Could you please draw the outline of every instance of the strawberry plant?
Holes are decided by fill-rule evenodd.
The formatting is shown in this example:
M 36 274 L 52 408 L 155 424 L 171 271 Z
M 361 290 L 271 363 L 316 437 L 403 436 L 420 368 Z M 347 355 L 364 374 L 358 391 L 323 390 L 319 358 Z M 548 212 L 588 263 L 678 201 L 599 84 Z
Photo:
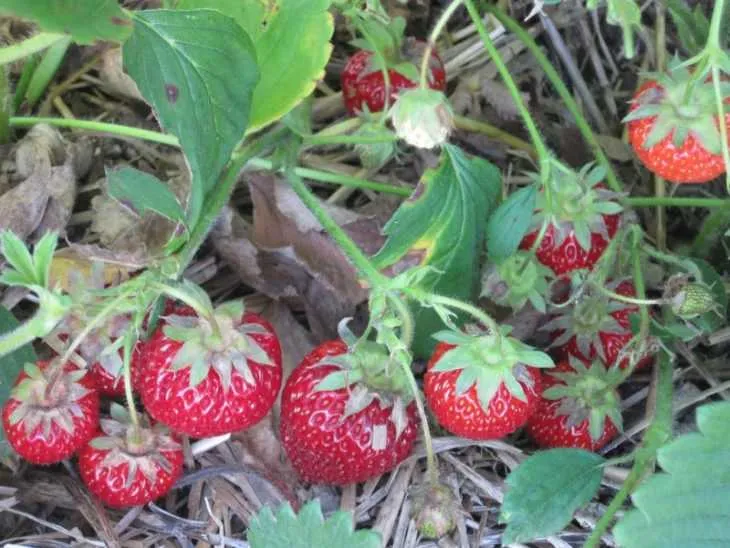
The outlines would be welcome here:
M 631 0 L 606 1 L 606 21 L 621 26 L 622 71 L 646 45 L 635 37 L 655 36 L 654 73 L 620 80 L 599 19 L 593 34 L 578 13 L 575 28 L 556 25 L 559 1 L 508 6 L 515 19 L 498 4 L 453 0 L 428 15 L 425 33 L 408 9 L 375 0 L 167 0 L 159 3 L 0 0 L 12 43 L 0 50 L 0 138 L 12 141 L 23 127 L 46 124 L 20 138 L 12 169 L 0 168 L 0 212 L 3 300 L 22 320 L 0 307 L 0 398 L 7 464 L 18 472 L 8 506 L 35 504 L 28 465 L 61 463 L 82 482 L 57 481 L 53 512 L 19 511 L 11 519 L 55 518 L 81 488 L 88 526 L 56 527 L 56 534 L 96 534 L 104 545 L 184 540 L 213 545 L 334 546 L 416 545 L 419 537 L 453 542 L 502 543 L 600 544 L 608 533 L 619 546 L 724 545 L 729 537 L 723 519 L 723 403 L 698 407 L 698 432 L 671 439 L 679 410 L 727 390 L 714 367 L 726 352 L 728 198 L 710 197 L 717 186 L 666 188 L 667 183 L 707 183 L 729 175 L 726 1 L 715 2 L 711 15 L 669 2 L 678 40 L 668 36 L 663 12 L 657 7 L 654 33 L 642 31 L 653 19 Z M 600 88 L 622 87 L 623 104 L 607 93 L 602 112 L 574 58 L 571 31 L 583 39 Z M 125 108 L 114 109 L 84 86 L 125 84 Z M 675 381 L 702 392 L 688 403 L 674 397 Z M 80 150 L 87 132 L 100 134 L 86 160 Z M 75 110 L 88 103 L 97 119 L 79 119 Z M 589 501 L 604 503 L 598 516 L 585 516 Z M 103 122 L 124 112 L 136 125 Z M 664 62 L 669 41 L 679 49 L 676 60 Z M 573 125 L 588 147 L 577 146 L 568 126 Z M 342 186 L 329 195 L 312 182 Z M 702 217 L 697 237 L 684 225 Z M 542 31 L 527 28 L 539 12 Z M 569 86 L 551 62 L 559 58 Z M 79 180 L 103 172 L 103 183 Z M 626 123 L 626 147 L 616 136 Z M 633 408 L 646 397 L 645 415 Z M 76 129 L 62 137 L 53 127 Z M 482 511 L 497 501 L 500 512 Z

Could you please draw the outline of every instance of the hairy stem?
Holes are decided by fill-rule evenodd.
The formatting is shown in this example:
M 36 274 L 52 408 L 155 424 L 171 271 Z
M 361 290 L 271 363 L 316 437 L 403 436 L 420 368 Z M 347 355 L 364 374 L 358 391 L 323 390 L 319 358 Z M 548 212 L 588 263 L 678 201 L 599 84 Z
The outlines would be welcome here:
M 51 293 L 44 289 L 34 288 L 39 295 L 40 305 L 35 315 L 12 330 L 0 335 L 0 357 L 4 356 L 31 342 L 37 338 L 42 338 L 49 334 L 65 316 L 70 308 L 71 303 L 68 297 Z
M 177 275 L 178 279 L 193 259 L 198 249 L 204 241 L 213 223 L 228 201 L 237 181 L 240 172 L 250 160 L 278 141 L 288 130 L 283 127 L 269 133 L 245 146 L 232 156 L 231 160 L 218 183 L 206 197 L 199 221 L 191 231 L 190 237 L 179 254 L 179 261 Z
M 387 282 L 387 278 L 376 269 L 368 258 L 362 251 L 322 207 L 317 198 L 293 170 L 289 170 L 286 175 L 289 182 L 295 192 L 323 227 L 328 234 L 335 242 L 372 287 L 382 285 Z
M 672 364 L 668 354 L 661 352 L 655 370 L 655 385 L 653 419 L 644 437 L 643 444 L 635 453 L 636 457 L 632 469 L 618 492 L 607 507 L 592 533 L 584 544 L 584 548 L 597 548 L 600 544 L 601 538 L 608 529 L 617 513 L 627 499 L 639 485 L 654 464 L 658 450 L 671 437 L 673 385 L 672 380 Z
M 420 87 L 423 89 L 428 89 L 428 71 L 430 59 L 438 38 L 453 14 L 462 4 L 464 0 L 452 0 L 451 4 L 444 10 L 434 26 L 430 35 L 422 58 L 420 70 Z
M 532 142 L 535 147 L 537 155 L 540 161 L 547 161 L 550 155 L 546 146 L 541 136 L 536 124 L 524 102 L 522 96 L 507 67 L 494 44 L 482 21 L 481 17 L 472 0 L 464 0 L 464 4 L 491 59 L 495 65 L 516 106 L 519 111 Z
M 430 481 L 434 483 L 438 482 L 438 470 L 428 418 L 418 385 L 411 369 L 409 365 L 403 364 L 403 371 L 407 378 L 415 401 L 423 434 L 424 446 L 426 453 L 427 471 L 427 475 Z M 401 339 L 406 346 L 410 347 L 414 334 L 414 323 L 412 314 L 406 303 L 399 297 L 389 299 L 396 309 L 400 318 L 403 323 L 401 331 Z
M 496 5 L 486 4 L 486 10 L 493 15 L 511 32 L 516 35 L 531 53 L 543 70 L 563 102 L 574 117 L 576 124 L 583 137 L 593 150 L 599 164 L 606 169 L 606 179 L 610 188 L 617 192 L 622 192 L 622 186 L 615 174 L 608 158 L 603 151 L 590 126 L 572 95 L 551 63 L 532 36 L 517 22 Z

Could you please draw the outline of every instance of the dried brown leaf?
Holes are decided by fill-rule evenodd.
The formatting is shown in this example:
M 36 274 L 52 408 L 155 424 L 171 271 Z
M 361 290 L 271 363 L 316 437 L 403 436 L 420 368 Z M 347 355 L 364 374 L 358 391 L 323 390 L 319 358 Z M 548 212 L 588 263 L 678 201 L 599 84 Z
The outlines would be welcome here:
M 131 99 L 143 102 L 144 100 L 134 80 L 125 73 L 123 69 L 121 50 L 119 47 L 112 47 L 102 52 L 100 56 L 99 75 L 105 87 L 110 93 L 119 97 Z
M 211 234 L 211 240 L 216 250 L 234 269 L 244 283 L 274 299 L 284 299 L 291 307 L 304 310 L 311 329 L 317 339 L 336 337 L 336 324 L 344 317 L 353 315 L 357 305 L 367 298 L 367 290 L 360 285 L 356 271 L 341 251 L 322 230 L 316 220 L 286 184 L 277 182 L 274 176 L 261 173 L 249 174 L 249 184 L 254 205 L 254 222 L 252 226 L 229 208 L 223 211 Z M 329 206 L 330 213 L 354 233 L 379 232 L 364 219 L 346 210 Z

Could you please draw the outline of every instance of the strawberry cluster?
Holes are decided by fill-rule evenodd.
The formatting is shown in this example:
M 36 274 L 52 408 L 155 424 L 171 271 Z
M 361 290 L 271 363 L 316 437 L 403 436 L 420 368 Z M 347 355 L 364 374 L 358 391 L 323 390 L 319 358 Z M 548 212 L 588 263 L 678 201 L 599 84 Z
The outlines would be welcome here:
M 211 317 L 201 317 L 190 307 L 167 303 L 158 323 L 147 340 L 136 342 L 130 360 L 131 384 L 143 403 L 146 414 L 134 421 L 125 407 L 111 403 L 111 418 L 100 418 L 101 396 L 116 397 L 125 393 L 123 338 L 133 326 L 130 313 L 112 316 L 102 325 L 86 333 L 78 348 L 83 368 L 58 358 L 27 365 L 16 381 L 2 414 L 3 425 L 9 443 L 18 454 L 31 463 L 47 466 L 77 455 L 80 476 L 92 493 L 109 506 L 119 508 L 145 504 L 166 494 L 182 474 L 184 458 L 180 435 L 202 438 L 238 431 L 259 422 L 272 408 L 281 387 L 282 375 L 280 344 L 272 326 L 260 316 L 244 311 L 242 301 L 233 301 L 217 307 Z M 69 341 L 84 331 L 86 319 L 72 313 L 56 330 L 59 339 Z

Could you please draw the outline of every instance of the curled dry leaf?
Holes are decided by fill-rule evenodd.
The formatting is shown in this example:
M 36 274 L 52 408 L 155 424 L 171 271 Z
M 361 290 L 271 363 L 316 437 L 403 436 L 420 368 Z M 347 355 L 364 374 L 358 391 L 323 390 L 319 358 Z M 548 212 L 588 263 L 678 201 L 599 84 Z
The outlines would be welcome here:
M 54 255 L 50 271 L 50 285 L 55 285 L 67 291 L 71 288 L 74 278 L 79 276 L 85 280 L 91 280 L 94 260 L 86 255 L 75 246 L 70 246 L 57 251 Z M 103 277 L 105 285 L 117 285 L 129 278 L 130 272 L 137 269 L 127 265 L 116 263 L 108 262 L 109 256 L 104 264 Z
M 115 253 L 128 254 L 147 262 L 159 255 L 175 229 L 175 224 L 153 211 L 147 211 L 141 215 L 112 198 L 105 192 L 92 198 L 92 213 L 91 232 L 98 234 L 101 245 Z M 169 180 L 167 184 L 184 205 L 188 194 L 190 182 L 187 176 L 180 175 Z M 103 179 L 99 186 L 105 189 L 107 184 Z
M 211 240 L 216 250 L 236 271 L 243 282 L 257 290 L 275 299 L 281 299 L 294 308 L 304 310 L 313 333 L 319 340 L 336 336 L 336 324 L 344 317 L 354 315 L 355 307 L 367 298 L 367 291 L 360 283 L 355 269 L 340 250 L 323 231 L 315 219 L 287 185 L 277 183 L 275 177 L 267 174 L 255 173 L 248 176 L 250 190 L 254 205 L 254 222 L 252 226 L 230 208 L 224 209 L 214 228 Z M 329 206 L 330 214 L 344 226 L 363 230 L 368 223 L 351 212 Z
M 121 50 L 119 47 L 112 47 L 102 52 L 100 56 L 99 72 L 99 76 L 105 87 L 112 94 L 124 98 L 131 99 L 143 102 L 144 100 L 134 80 L 125 73 L 123 69 Z
M 63 231 L 70 218 L 76 199 L 78 177 L 83 176 L 88 169 L 90 154 L 88 143 L 84 142 L 74 145 L 67 145 L 55 129 L 42 123 L 33 127 L 17 146 L 15 159 L 17 172 L 26 178 L 16 186 L 0 196 L 0 230 L 12 230 L 23 240 L 40 238 L 47 231 Z

